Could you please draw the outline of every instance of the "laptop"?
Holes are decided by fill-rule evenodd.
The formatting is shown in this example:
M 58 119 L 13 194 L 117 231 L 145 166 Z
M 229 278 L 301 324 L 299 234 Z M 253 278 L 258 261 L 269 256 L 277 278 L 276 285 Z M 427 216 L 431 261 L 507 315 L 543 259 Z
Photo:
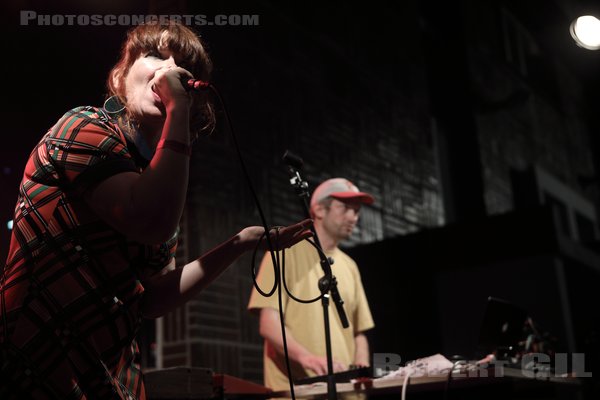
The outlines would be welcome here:
M 519 341 L 524 339 L 524 327 L 528 314 L 521 308 L 505 300 L 493 297 L 488 297 L 486 308 L 480 331 L 479 342 L 479 347 L 489 353 L 499 349 L 504 350 L 517 347 Z

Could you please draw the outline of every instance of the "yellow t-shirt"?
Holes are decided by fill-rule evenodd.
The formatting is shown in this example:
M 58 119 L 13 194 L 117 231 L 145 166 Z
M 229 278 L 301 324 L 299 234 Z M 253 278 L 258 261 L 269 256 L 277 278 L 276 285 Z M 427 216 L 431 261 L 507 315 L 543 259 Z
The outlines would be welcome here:
M 332 352 L 333 358 L 347 365 L 354 363 L 355 344 L 354 339 L 355 334 L 371 329 L 374 325 L 357 265 L 347 254 L 336 248 L 325 255 L 333 258 L 332 271 L 338 282 L 338 290 L 344 303 L 344 307 L 350 326 L 344 330 L 332 298 L 330 301 L 329 312 Z M 321 300 L 308 304 L 299 303 L 290 298 L 283 289 L 282 298 L 285 324 L 297 341 L 313 354 L 326 356 L 323 312 Z M 310 243 L 304 241 L 285 251 L 284 276 L 289 290 L 294 296 L 303 300 L 313 299 L 319 295 L 318 281 L 324 274 L 317 251 Z M 274 390 L 285 390 L 289 388 L 284 357 L 265 341 L 264 356 L 264 384 Z M 267 293 L 274 285 L 274 272 L 270 254 L 267 252 L 261 264 L 257 279 L 260 288 Z M 265 298 L 253 288 L 248 306 L 248 310 L 256 310 L 268 307 L 279 310 L 277 290 L 271 297 Z M 303 369 L 299 364 L 291 362 L 293 380 L 315 375 Z

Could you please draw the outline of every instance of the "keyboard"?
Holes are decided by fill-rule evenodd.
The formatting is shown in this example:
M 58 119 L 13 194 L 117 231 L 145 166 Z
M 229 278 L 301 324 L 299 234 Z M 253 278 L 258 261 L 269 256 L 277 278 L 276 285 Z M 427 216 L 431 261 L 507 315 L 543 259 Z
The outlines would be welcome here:
M 351 367 L 349 370 L 336 373 L 333 374 L 336 383 L 349 382 L 353 379 L 368 377 L 372 377 L 373 375 L 371 367 Z M 296 386 L 297 385 L 311 384 L 317 382 L 327 382 L 328 375 L 317 376 L 304 378 L 293 381 Z

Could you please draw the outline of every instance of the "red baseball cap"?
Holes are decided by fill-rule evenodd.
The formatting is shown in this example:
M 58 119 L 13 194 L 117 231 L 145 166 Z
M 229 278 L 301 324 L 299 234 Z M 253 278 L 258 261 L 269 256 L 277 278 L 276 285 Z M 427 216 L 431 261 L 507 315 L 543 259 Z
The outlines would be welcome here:
M 325 181 L 316 188 L 311 198 L 311 208 L 326 198 L 331 197 L 341 200 L 353 199 L 365 204 L 372 204 L 375 200 L 373 196 L 365 192 L 361 192 L 352 182 L 344 178 L 333 178 Z

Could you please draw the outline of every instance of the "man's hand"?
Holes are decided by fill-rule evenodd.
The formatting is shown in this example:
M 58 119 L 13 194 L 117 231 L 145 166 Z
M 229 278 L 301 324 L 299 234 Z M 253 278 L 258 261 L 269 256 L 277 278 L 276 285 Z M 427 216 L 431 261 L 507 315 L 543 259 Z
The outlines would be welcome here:
M 305 356 L 301 357 L 299 361 L 303 368 L 313 371 L 317 375 L 321 376 L 327 374 L 327 358 L 310 354 Z M 333 373 L 345 371 L 349 368 L 342 363 L 334 359 L 333 362 Z

